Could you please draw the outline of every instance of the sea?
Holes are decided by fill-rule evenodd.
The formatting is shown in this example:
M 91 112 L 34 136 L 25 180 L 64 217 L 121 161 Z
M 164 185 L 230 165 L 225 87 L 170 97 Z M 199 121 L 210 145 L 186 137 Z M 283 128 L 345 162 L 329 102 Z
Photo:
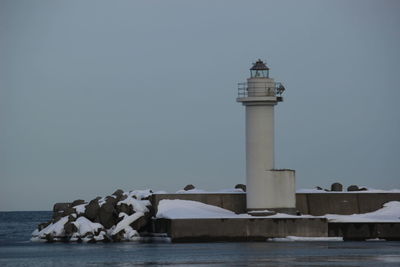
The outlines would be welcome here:
M 28 212 L 0 212 L 0 266 L 137 266 L 187 266 L 191 265 L 200 266 L 206 265 L 217 266 L 357 266 L 400 266 L 400 242 L 384 241 L 362 242 L 319 241 L 309 242 L 241 242 L 199 243 L 177 243 L 156 242 L 152 243 L 134 242 L 89 244 L 85 243 L 47 243 L 30 241 L 31 234 L 38 224 L 50 220 L 52 213 L 48 211 L 30 211 Z

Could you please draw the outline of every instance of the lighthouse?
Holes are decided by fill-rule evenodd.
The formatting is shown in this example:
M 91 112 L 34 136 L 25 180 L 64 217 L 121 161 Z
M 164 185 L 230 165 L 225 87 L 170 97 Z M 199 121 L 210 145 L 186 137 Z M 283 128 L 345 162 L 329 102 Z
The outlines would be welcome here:
M 247 191 L 246 196 L 248 212 L 256 214 L 266 210 L 270 211 L 295 213 L 295 171 L 287 169 L 275 169 L 274 148 L 275 133 L 274 128 L 274 109 L 277 104 L 283 101 L 282 94 L 285 90 L 284 86 L 280 83 L 275 82 L 269 75 L 269 68 L 263 61 L 259 60 L 250 68 L 250 76 L 245 83 L 238 83 L 238 95 L 237 102 L 241 103 L 245 106 L 246 156 L 246 179 Z

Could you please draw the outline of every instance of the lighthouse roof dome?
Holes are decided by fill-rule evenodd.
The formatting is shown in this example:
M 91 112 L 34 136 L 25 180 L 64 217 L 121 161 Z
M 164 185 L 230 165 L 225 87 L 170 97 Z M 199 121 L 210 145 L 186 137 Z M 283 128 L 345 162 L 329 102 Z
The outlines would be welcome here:
M 249 70 L 269 70 L 269 69 L 265 63 L 260 59 L 257 59 L 259 60 L 255 63 L 253 63 L 253 65 L 251 69 Z

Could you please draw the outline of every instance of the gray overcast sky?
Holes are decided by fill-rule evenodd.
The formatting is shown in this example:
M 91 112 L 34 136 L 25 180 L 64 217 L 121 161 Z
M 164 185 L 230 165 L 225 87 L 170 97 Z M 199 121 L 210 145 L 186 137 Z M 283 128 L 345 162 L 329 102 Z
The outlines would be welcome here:
M 190 183 L 207 190 L 230 188 L 245 181 L 244 126 L 244 108 L 236 102 L 237 84 L 248 77 L 250 64 L 258 58 L 267 59 L 271 76 L 286 85 L 285 101 L 276 108 L 276 167 L 296 169 L 297 188 L 309 188 L 318 185 L 327 187 L 334 181 L 380 188 L 400 188 L 400 110 L 398 102 L 400 98 L 400 1 L 92 1 L 0 1 L 0 210 L 50 210 L 53 203 L 83 198 L 89 200 L 98 195 L 111 194 L 116 188 L 129 189 L 151 188 L 157 190 L 175 191 Z

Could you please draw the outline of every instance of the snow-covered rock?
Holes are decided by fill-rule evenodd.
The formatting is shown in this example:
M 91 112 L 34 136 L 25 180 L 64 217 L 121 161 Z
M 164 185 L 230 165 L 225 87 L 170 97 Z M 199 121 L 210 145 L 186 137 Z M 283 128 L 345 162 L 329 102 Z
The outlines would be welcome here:
M 65 241 L 78 242 L 117 241 L 132 241 L 140 239 L 139 230 L 148 223 L 151 203 L 149 199 L 152 194 L 152 190 L 140 190 L 125 192 L 121 190 L 117 190 L 112 195 L 104 197 L 98 197 L 87 203 L 82 200 L 72 202 L 76 205 L 68 203 L 56 204 L 55 206 L 53 218 L 50 222 L 40 224 L 38 228 L 32 234 L 32 241 Z M 61 217 L 64 214 L 68 215 Z
M 69 220 L 69 216 L 65 216 L 56 222 L 49 224 L 48 226 L 41 230 L 36 229 L 32 234 L 32 240 L 35 241 L 42 239 L 50 241 L 50 239 L 63 237 L 65 232 L 64 230 L 64 226 Z
M 82 216 L 82 217 L 77 218 L 77 220 L 73 222 L 72 222 L 77 228 L 77 233 L 81 236 L 83 236 L 87 234 L 88 233 L 94 234 L 100 230 L 98 229 L 103 229 L 103 226 L 99 223 L 94 223 Z

